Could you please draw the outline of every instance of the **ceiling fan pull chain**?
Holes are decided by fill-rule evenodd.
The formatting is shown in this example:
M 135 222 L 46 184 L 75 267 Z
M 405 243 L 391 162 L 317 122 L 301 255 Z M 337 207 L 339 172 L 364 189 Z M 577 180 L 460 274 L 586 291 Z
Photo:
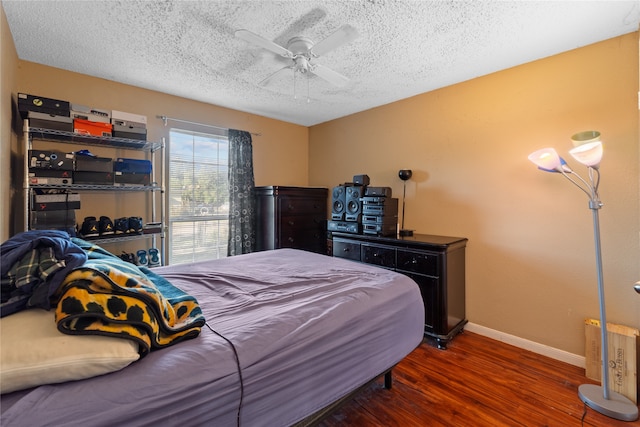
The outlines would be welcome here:
M 293 92 L 294 100 L 297 100 L 296 87 L 296 70 L 294 66 L 293 71 Z

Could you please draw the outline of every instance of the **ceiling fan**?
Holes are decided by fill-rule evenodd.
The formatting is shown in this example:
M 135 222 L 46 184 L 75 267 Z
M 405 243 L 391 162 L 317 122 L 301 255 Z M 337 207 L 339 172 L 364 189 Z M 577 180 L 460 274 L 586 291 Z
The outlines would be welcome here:
M 281 56 L 292 60 L 291 64 L 286 66 L 272 74 L 260 82 L 261 85 L 266 85 L 282 73 L 292 70 L 302 74 L 311 73 L 325 80 L 334 85 L 341 87 L 345 86 L 349 81 L 347 77 L 321 64 L 315 62 L 315 59 L 342 45 L 347 43 L 357 38 L 359 34 L 355 28 L 349 25 L 344 25 L 323 40 L 314 44 L 308 37 L 297 36 L 289 40 L 286 48 L 252 32 L 244 29 L 235 31 L 235 36 L 246 41 L 275 53 Z

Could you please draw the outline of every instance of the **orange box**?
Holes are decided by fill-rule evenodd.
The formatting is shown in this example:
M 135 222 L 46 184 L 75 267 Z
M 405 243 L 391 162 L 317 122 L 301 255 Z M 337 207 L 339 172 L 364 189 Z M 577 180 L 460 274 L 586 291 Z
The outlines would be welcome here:
M 97 136 L 112 136 L 112 125 L 109 123 L 96 122 L 82 119 L 74 119 L 74 132 L 79 134 Z

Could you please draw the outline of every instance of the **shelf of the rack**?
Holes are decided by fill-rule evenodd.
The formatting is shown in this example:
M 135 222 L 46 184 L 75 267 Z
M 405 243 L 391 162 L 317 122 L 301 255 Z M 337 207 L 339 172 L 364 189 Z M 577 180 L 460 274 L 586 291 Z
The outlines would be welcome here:
M 28 127 L 28 131 L 31 137 L 36 137 L 39 139 L 66 143 L 92 145 L 95 146 L 106 146 L 112 148 L 120 148 L 133 150 L 154 151 L 161 147 L 161 144 L 156 142 L 130 139 L 114 137 L 86 135 L 73 132 L 63 131 L 51 129 Z
M 163 233 L 160 231 L 152 233 L 132 234 L 126 234 L 114 235 L 110 237 L 86 238 L 79 236 L 78 237 L 92 243 L 99 244 L 117 243 L 121 242 L 153 237 L 154 236 L 159 236 Z
M 80 190 L 103 191 L 161 191 L 162 187 L 158 185 L 139 186 L 137 185 L 100 185 L 78 184 L 30 184 L 28 188 L 37 189 L 57 189 Z

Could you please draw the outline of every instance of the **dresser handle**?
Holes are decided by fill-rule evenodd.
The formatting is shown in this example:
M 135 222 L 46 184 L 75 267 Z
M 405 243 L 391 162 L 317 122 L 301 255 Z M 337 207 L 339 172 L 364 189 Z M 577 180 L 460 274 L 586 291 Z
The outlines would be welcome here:
M 289 220 L 288 223 L 291 227 L 292 226 L 296 223 L 293 221 Z
M 343 252 L 349 252 L 349 248 L 348 247 L 344 247 L 346 248 L 343 248 Z

